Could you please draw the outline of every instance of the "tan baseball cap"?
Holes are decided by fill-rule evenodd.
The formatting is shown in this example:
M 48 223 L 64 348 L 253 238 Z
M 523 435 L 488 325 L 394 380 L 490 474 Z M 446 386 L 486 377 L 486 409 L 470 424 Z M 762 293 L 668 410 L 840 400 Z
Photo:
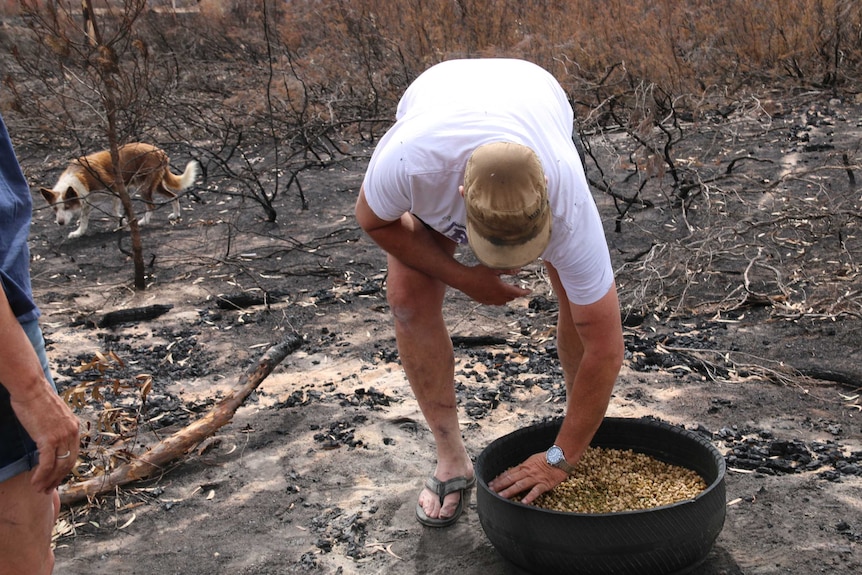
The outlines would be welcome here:
M 464 197 L 466 205 L 468 243 L 481 263 L 494 269 L 512 269 L 521 267 L 537 259 L 548 245 L 551 231 L 551 215 L 544 172 L 540 160 L 531 148 L 511 142 L 495 142 L 475 148 L 467 163 L 464 184 Z

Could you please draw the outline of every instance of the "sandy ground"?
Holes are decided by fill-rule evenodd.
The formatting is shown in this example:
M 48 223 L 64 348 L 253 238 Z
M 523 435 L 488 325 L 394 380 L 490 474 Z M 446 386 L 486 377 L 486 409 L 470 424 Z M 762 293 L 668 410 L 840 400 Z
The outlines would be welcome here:
M 501 557 L 484 536 L 474 504 L 453 529 L 435 530 L 420 527 L 413 514 L 421 479 L 431 470 L 431 440 L 397 364 L 373 363 L 328 353 L 309 354 L 298 352 L 261 386 L 258 400 L 241 409 L 233 423 L 219 431 L 217 445 L 202 454 L 194 453 L 158 480 L 131 487 L 120 497 L 107 497 L 94 521 L 81 515 L 75 536 L 58 540 L 58 573 L 476 573 L 521 573 Z M 858 528 L 862 519 L 858 476 L 827 482 L 815 472 L 776 476 L 732 470 L 727 477 L 728 508 L 725 526 L 700 573 L 855 573 L 860 567 Z M 848 432 L 841 443 L 849 450 L 860 451 L 858 413 L 844 409 L 836 388 L 803 389 L 760 382 L 711 383 L 659 373 L 647 377 L 625 370 L 608 414 L 629 417 L 650 415 L 689 427 L 701 424 L 716 430 L 729 425 L 771 430 L 776 436 L 809 442 L 834 440 L 824 423 L 842 425 Z M 558 415 L 561 406 L 543 392 L 535 392 L 477 422 L 464 418 L 464 434 L 471 452 L 477 455 L 492 439 L 547 415 Z M 325 448 L 313 437 L 337 421 L 352 429 L 361 446 Z M 375 389 L 393 400 L 387 408 L 345 407 L 333 398 L 352 395 L 357 388 Z M 332 399 L 303 407 L 276 408 L 298 390 L 317 391 Z M 718 399 L 723 403 L 716 413 L 708 413 Z

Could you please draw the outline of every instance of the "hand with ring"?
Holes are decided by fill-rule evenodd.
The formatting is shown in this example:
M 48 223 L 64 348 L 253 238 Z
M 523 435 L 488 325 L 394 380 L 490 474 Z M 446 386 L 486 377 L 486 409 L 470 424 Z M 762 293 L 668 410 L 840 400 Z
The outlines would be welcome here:
M 39 461 L 30 480 L 38 492 L 49 493 L 60 485 L 76 464 L 79 444 L 79 422 L 67 404 L 47 384 L 27 399 L 20 399 L 15 396 L 11 396 L 11 405 L 21 423 L 36 444 L 39 454 Z

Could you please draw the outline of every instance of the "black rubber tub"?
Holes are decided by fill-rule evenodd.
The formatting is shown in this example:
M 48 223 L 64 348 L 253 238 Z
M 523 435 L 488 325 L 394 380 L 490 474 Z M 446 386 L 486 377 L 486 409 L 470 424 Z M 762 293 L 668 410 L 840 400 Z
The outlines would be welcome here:
M 494 441 L 481 453 L 476 462 L 478 516 L 487 537 L 502 556 L 530 573 L 564 575 L 662 575 L 690 573 L 706 558 L 723 526 L 725 518 L 725 461 L 714 445 L 702 436 L 676 426 L 650 419 L 605 418 L 591 445 L 616 449 L 632 449 L 671 464 L 683 466 L 698 472 L 708 487 L 693 499 L 651 509 L 601 514 L 572 513 L 553 511 L 504 499 L 488 488 L 488 482 L 504 470 L 520 463 L 530 455 L 546 450 L 556 438 L 561 420 L 551 421 L 518 430 Z

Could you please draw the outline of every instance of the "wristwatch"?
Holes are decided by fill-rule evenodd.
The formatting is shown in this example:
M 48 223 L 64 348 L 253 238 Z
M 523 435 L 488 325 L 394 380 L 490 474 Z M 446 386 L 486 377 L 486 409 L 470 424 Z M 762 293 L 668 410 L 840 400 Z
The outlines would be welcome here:
M 569 474 L 572 474 L 575 470 L 574 466 L 571 465 L 566 461 L 563 449 L 556 445 L 551 445 L 553 446 L 546 451 L 546 462 L 551 466 L 559 468 Z

